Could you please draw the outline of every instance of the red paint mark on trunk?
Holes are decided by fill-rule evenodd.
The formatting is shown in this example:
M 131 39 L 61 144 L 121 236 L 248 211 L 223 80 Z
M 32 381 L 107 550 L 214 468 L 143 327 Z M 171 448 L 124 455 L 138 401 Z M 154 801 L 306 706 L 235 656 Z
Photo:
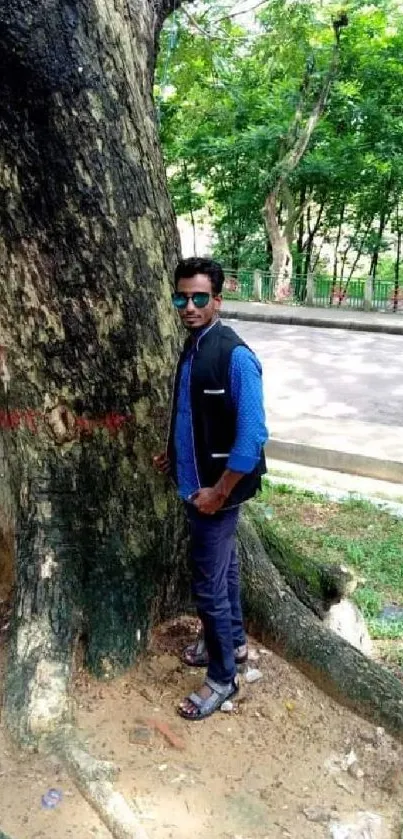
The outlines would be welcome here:
M 0 430 L 6 430 L 13 431 L 24 428 L 33 434 L 38 433 L 40 424 L 43 422 L 45 416 L 43 412 L 37 410 L 29 409 L 25 410 L 15 409 L 5 410 L 0 408 Z M 89 418 L 80 416 L 74 417 L 75 424 L 78 433 L 91 434 L 98 428 L 103 428 L 107 430 L 112 437 L 116 434 L 126 425 L 134 420 L 134 415 L 123 415 L 116 412 L 111 412 L 96 418 Z

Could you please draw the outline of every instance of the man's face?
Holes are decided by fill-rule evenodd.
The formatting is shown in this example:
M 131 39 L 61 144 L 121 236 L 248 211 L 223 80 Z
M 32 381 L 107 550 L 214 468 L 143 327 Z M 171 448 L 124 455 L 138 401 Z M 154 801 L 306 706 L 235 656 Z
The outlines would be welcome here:
M 210 278 L 204 274 L 197 274 L 192 277 L 187 279 L 180 279 L 176 291 L 187 296 L 188 299 L 186 308 L 178 309 L 182 321 L 188 330 L 193 330 L 200 329 L 209 324 L 217 315 L 221 305 L 222 300 L 221 296 L 213 296 L 212 284 Z M 201 308 L 196 306 L 190 296 L 198 292 L 208 293 L 209 297 L 207 305 Z

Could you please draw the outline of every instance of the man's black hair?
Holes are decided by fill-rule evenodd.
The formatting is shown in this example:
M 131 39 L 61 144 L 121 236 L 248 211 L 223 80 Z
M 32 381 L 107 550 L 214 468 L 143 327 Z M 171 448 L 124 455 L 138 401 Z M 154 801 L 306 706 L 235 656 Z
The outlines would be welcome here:
M 198 274 L 202 274 L 206 275 L 210 278 L 213 292 L 215 295 L 219 295 L 222 290 L 225 277 L 222 267 L 219 263 L 209 258 L 190 257 L 180 261 L 177 266 L 174 274 L 175 288 L 177 288 L 179 280 L 184 279 L 189 279 Z

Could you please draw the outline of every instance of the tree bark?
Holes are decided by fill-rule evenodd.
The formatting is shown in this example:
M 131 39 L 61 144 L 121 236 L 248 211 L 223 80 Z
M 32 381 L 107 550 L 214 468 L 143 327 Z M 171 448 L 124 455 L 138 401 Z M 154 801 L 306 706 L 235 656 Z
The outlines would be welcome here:
M 383 726 L 399 738 L 403 739 L 403 684 L 387 670 L 371 660 L 323 625 L 296 596 L 281 576 L 274 564 L 275 559 L 271 552 L 265 551 L 255 527 L 247 517 L 243 517 L 240 523 L 238 541 L 242 566 L 243 602 L 250 631 L 272 647 L 311 678 L 323 690 L 364 717 Z
M 166 495 L 163 481 L 154 474 L 151 455 L 162 447 L 168 420 L 170 381 L 179 339 L 170 306 L 170 283 L 179 245 L 157 138 L 152 91 L 155 43 L 168 3 L 93 0 L 86 4 L 32 0 L 11 0 L 0 8 L 0 191 L 0 331 L 3 348 L 0 372 L 0 432 L 8 478 L 1 487 L 10 526 L 2 534 L 16 533 L 16 592 L 5 701 L 6 726 L 21 741 L 34 740 L 70 716 L 68 693 L 74 647 L 80 634 L 86 636 L 87 662 L 95 673 L 106 678 L 131 662 L 145 643 L 152 618 L 175 611 L 182 598 L 186 579 L 181 567 L 182 518 L 173 494 Z

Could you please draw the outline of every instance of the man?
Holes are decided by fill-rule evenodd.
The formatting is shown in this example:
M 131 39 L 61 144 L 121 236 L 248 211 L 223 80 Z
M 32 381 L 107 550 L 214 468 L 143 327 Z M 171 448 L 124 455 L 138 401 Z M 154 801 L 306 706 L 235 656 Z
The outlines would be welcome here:
M 266 471 L 263 446 L 267 439 L 263 402 L 261 366 L 257 358 L 232 329 L 223 325 L 219 319 L 224 274 L 220 265 L 209 259 L 190 258 L 180 261 L 175 272 L 175 290 L 172 300 L 189 334 L 180 357 L 174 384 L 173 403 L 167 452 L 154 458 L 155 466 L 161 471 L 171 475 L 185 504 L 190 527 L 191 549 L 192 591 L 203 628 L 203 637 L 185 649 L 183 659 L 189 666 L 207 666 L 207 676 L 199 692 L 193 693 L 181 703 L 177 711 L 188 720 L 199 720 L 210 715 L 238 690 L 237 665 L 247 660 L 247 649 L 240 602 L 239 570 L 235 547 L 235 536 L 240 504 L 253 496 L 261 486 L 261 477 Z

